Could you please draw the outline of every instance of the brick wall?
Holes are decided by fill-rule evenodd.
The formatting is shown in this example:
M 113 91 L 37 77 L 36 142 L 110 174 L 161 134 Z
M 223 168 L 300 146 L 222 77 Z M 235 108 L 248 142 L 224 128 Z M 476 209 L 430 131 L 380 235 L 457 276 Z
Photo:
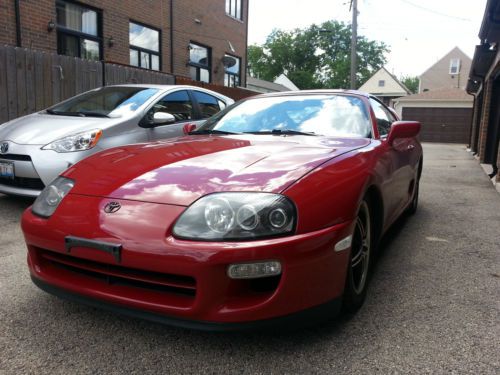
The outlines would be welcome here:
M 478 153 L 480 161 L 484 162 L 485 157 L 486 145 L 490 112 L 491 99 L 492 93 L 493 82 L 490 78 L 490 80 L 485 81 L 483 92 L 483 102 L 479 133 L 478 149 Z
M 247 23 L 248 15 L 248 0 L 243 0 L 243 22 L 225 15 L 225 0 L 80 0 L 79 4 L 92 6 L 102 11 L 103 45 L 104 60 L 122 64 L 129 64 L 129 21 L 132 20 L 161 30 L 161 70 L 171 74 L 170 53 L 170 7 L 172 1 L 174 21 L 173 28 L 174 74 L 189 76 L 187 64 L 189 57 L 188 45 L 191 40 L 212 48 L 212 83 L 224 84 L 224 69 L 220 59 L 227 53 L 241 57 L 241 76 L 243 85 L 245 80 Z M 57 52 L 57 30 L 47 31 L 48 21 L 56 22 L 56 0 L 20 0 L 20 6 L 22 37 L 22 47 L 37 49 L 53 52 Z M 16 45 L 16 38 L 14 0 L 1 0 L 0 5 L 0 44 Z M 112 36 L 115 45 L 109 47 L 109 40 Z M 231 51 L 229 42 L 233 45 L 235 52 Z
M 6 1 L 2 0 L 0 3 L 0 45 L 5 44 L 11 45 L 15 45 L 16 43 L 15 15 L 14 1 Z
M 224 84 L 224 69 L 221 60 L 225 53 L 241 58 L 241 85 L 245 85 L 246 47 L 246 40 L 248 13 L 248 0 L 243 0 L 243 22 L 225 14 L 225 0 L 204 0 L 201 8 L 199 0 L 183 0 L 174 2 L 174 69 L 174 74 L 189 76 L 189 68 L 187 64 L 189 60 L 189 53 L 188 46 L 190 41 L 196 42 L 212 49 L 212 65 L 211 69 L 212 83 Z M 230 42 L 235 51 L 231 51 Z

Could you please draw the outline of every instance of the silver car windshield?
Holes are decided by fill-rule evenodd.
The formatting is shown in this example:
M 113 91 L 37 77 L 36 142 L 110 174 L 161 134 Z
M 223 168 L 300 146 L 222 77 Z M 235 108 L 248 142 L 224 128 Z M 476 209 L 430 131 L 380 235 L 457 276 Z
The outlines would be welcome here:
M 197 132 L 214 133 L 251 133 L 256 134 L 277 133 L 332 136 L 341 137 L 371 137 L 371 122 L 364 102 L 359 97 L 344 95 L 330 95 L 316 94 L 314 95 L 300 95 L 249 99 L 226 110 L 208 120 Z
M 127 114 L 136 110 L 160 90 L 159 89 L 138 87 L 104 87 L 83 94 L 56 105 L 47 110 L 48 113 L 58 115 L 100 117 L 114 117 Z

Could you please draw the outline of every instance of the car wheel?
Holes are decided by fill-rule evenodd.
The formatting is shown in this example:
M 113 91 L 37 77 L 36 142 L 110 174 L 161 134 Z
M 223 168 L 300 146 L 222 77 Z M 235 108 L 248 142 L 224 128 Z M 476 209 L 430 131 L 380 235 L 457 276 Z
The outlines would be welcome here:
M 367 201 L 363 200 L 359 209 L 353 234 L 350 258 L 348 268 L 346 284 L 343 299 L 343 310 L 348 313 L 353 313 L 361 307 L 365 299 L 368 282 L 370 266 L 372 245 L 372 229 L 370 212 L 370 208 Z

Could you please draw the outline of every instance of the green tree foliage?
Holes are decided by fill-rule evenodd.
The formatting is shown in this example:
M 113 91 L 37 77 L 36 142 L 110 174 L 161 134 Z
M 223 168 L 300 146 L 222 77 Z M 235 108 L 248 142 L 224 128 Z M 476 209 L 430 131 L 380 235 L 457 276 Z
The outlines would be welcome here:
M 350 88 L 350 66 L 351 26 L 338 21 L 328 21 L 320 25 L 313 25 L 305 29 L 296 29 L 290 32 L 275 30 L 269 35 L 263 46 L 251 45 L 248 49 L 248 61 L 249 71 L 252 76 L 265 80 L 272 81 L 283 72 L 301 89 L 328 88 Z M 357 53 L 358 57 L 357 88 L 386 63 L 385 53 L 389 51 L 387 46 L 383 42 L 371 41 L 362 36 L 358 38 Z
M 419 78 L 417 77 L 407 76 L 403 76 L 400 78 L 400 82 L 404 84 L 410 91 L 413 95 L 414 94 L 418 93 L 419 83 Z

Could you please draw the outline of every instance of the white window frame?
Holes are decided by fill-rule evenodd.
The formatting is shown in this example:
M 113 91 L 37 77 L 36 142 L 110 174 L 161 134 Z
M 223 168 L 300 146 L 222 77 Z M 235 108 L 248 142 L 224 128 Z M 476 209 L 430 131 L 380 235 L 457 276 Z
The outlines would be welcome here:
M 455 75 L 459 73 L 460 71 L 460 62 L 461 62 L 459 58 L 452 58 L 451 60 L 450 58 L 449 74 L 451 75 Z M 455 68 L 456 70 L 453 69 Z

